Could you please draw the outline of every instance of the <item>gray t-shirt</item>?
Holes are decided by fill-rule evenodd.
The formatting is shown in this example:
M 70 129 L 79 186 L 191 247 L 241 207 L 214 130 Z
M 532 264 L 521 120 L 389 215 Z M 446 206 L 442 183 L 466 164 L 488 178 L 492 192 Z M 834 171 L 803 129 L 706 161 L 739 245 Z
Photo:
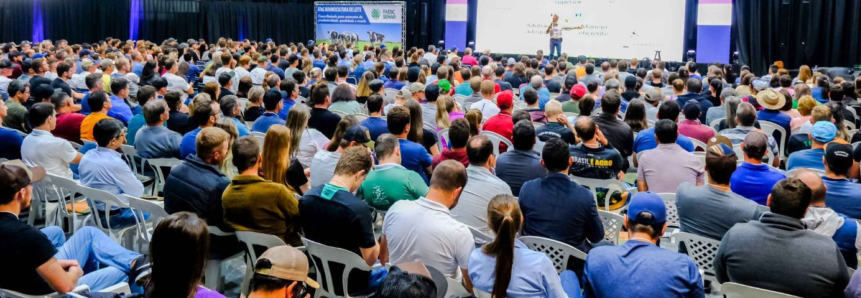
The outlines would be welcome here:
M 330 181 L 333 177 L 336 166 L 342 154 L 338 152 L 330 152 L 322 149 L 315 154 L 312 160 L 310 169 L 310 186 L 314 187 L 322 185 Z
M 685 182 L 680 185 L 677 191 L 676 200 L 681 226 L 681 231 L 706 237 L 717 240 L 721 239 L 725 233 L 737 223 L 743 223 L 753 220 L 758 220 L 761 214 L 756 203 L 737 194 L 730 192 L 721 191 L 709 185 L 699 186 Z

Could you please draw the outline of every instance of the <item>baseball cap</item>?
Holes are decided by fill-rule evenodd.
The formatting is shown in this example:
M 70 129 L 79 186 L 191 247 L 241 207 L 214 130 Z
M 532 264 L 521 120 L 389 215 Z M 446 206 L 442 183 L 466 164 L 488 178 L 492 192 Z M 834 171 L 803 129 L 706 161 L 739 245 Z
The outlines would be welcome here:
M 504 110 L 510 108 L 513 104 L 513 93 L 510 89 L 506 91 L 502 92 L 497 96 L 496 103 L 499 108 Z
M 306 46 L 310 46 L 309 47 L 315 44 L 315 41 L 313 39 L 309 39 L 306 44 Z
M 647 90 L 645 95 L 644 98 L 647 102 L 658 102 L 662 100 L 663 96 L 659 88 L 653 88 L 648 90 Z
M 833 123 L 826 121 L 817 121 L 813 126 L 810 133 L 815 141 L 822 143 L 827 143 L 833 141 L 836 136 L 837 131 L 836 127 Z
M 45 177 L 46 173 L 45 169 L 41 166 L 33 167 L 27 167 L 21 160 L 17 159 L 15 160 L 11 160 L 0 163 L 0 194 L 14 194 L 31 184 L 39 181 Z
M 766 109 L 771 110 L 778 110 L 784 106 L 786 102 L 786 98 L 780 93 L 771 89 L 767 89 L 759 92 L 756 96 L 757 102 Z
M 752 83 L 755 90 L 760 91 L 762 91 L 768 89 L 768 85 L 766 82 L 759 80 L 757 80 Z
M 667 213 L 666 206 L 662 198 L 656 194 L 649 192 L 639 192 L 632 198 L 627 210 L 628 219 L 637 223 L 648 225 L 661 224 L 665 223 L 667 219 Z
M 724 136 L 717 135 L 708 140 L 707 147 L 710 148 L 716 145 L 723 144 L 731 148 L 732 149 L 733 145 L 731 141 L 726 137 Z
M 507 62 L 507 66 L 515 66 L 516 64 L 516 60 L 513 58 L 508 58 Z
M 268 43 L 274 40 L 271 39 L 273 38 L 266 38 L 265 42 Z
M 384 87 L 384 83 L 382 80 L 378 79 L 374 79 L 369 83 L 369 87 L 371 90 L 371 91 L 375 93 L 380 91 Z
M 824 155 L 826 163 L 831 170 L 839 173 L 843 173 L 853 164 L 853 149 L 851 145 L 833 142 L 827 144 L 825 147 L 825 153 Z M 834 167 L 840 167 L 837 169 Z
M 411 84 L 409 90 L 411 94 L 414 94 L 420 92 L 424 92 L 425 90 L 425 85 L 419 82 L 416 82 Z
M 100 68 L 102 68 L 103 69 L 114 65 L 114 64 L 113 60 L 109 59 L 102 59 L 100 62 Z
M 378 46 L 382 49 L 385 49 L 386 47 L 386 45 L 384 44 L 380 44 L 380 46 Z
M 580 84 L 575 84 L 571 89 L 570 95 L 575 98 L 579 99 L 586 95 L 587 91 L 586 87 Z
M 428 101 L 436 101 L 440 93 L 440 86 L 434 85 L 432 84 L 425 87 L 425 95 Z
M 264 55 L 260 55 L 257 59 L 258 62 L 267 62 L 269 59 Z
M 308 276 L 309 266 L 307 257 L 299 250 L 290 246 L 284 245 L 270 248 L 258 257 L 257 261 L 268 260 L 271 265 L 269 268 L 260 268 L 261 266 L 255 269 L 255 273 L 287 280 L 304 282 L 307 285 L 313 288 L 319 288 L 319 284 Z
M 4 59 L 0 60 L 0 69 L 3 69 L 12 68 L 12 64 L 10 60 L 8 59 Z
M 222 87 L 228 84 L 233 78 L 235 74 L 231 71 L 229 72 L 225 72 L 220 74 L 218 78 L 218 82 Z
M 748 133 L 745 137 L 743 141 L 744 150 L 746 153 L 751 152 L 757 153 L 756 156 L 760 156 L 764 155 L 769 146 L 768 145 L 768 137 L 763 131 L 756 130 Z
M 437 82 L 437 84 L 439 87 L 441 93 L 445 93 L 446 94 L 450 92 L 451 88 L 451 84 L 449 80 L 447 79 L 442 79 Z
M 736 90 L 728 87 L 729 88 L 724 88 L 721 92 L 719 96 L 725 100 L 729 97 L 732 96 L 736 96 L 737 94 Z
M 90 50 L 86 49 L 82 49 L 81 51 L 80 49 L 79 56 L 83 57 L 84 56 L 91 55 L 92 52 Z
M 349 142 L 355 141 L 357 143 L 366 143 L 371 141 L 370 132 L 366 127 L 360 125 L 356 125 L 348 128 L 343 135 L 343 139 Z
M 412 94 L 409 90 L 408 88 L 403 88 L 397 93 L 397 97 L 404 98 L 402 99 L 407 99 L 412 98 Z
M 422 70 L 418 67 L 410 67 L 408 70 L 408 77 L 407 77 L 409 82 L 413 82 L 417 81 L 421 71 Z

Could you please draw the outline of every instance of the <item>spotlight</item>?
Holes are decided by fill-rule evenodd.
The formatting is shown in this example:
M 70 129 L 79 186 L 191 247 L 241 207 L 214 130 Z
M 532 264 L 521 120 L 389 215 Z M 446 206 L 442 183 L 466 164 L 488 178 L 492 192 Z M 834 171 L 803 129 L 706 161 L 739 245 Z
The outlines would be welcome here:
M 687 61 L 695 61 L 696 59 L 696 51 L 694 50 L 688 50 L 686 55 L 687 59 Z
M 735 64 L 740 64 L 739 61 L 740 61 L 739 57 L 739 53 L 738 51 L 734 51 L 732 55 L 732 63 Z

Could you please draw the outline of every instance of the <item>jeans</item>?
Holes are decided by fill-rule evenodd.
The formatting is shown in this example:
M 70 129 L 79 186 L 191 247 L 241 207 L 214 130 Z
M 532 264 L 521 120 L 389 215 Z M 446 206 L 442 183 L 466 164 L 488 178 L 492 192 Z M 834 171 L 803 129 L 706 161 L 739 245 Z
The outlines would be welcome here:
M 45 228 L 41 230 L 58 250 L 54 257 L 60 260 L 77 260 L 85 274 L 78 280 L 77 285 L 88 285 L 91 291 L 98 291 L 122 282 L 128 282 L 131 263 L 141 256 L 122 247 L 100 230 L 93 227 L 84 227 L 79 230 L 67 240 L 62 229 L 55 226 Z
M 110 224 L 111 228 L 116 229 L 120 229 L 131 226 L 136 224 L 135 215 L 131 208 L 119 208 L 117 213 L 110 215 Z M 97 212 L 100 219 L 103 223 L 107 223 L 104 214 L 105 214 L 103 210 L 98 210 Z M 150 214 L 144 212 L 143 216 L 146 221 L 150 218 Z M 106 226 L 103 228 L 107 228 Z
M 569 298 L 577 298 L 581 297 L 581 291 L 580 282 L 578 277 L 573 271 L 569 270 L 564 270 L 560 275 L 561 284 L 564 292 L 568 295 Z
M 561 52 L 562 40 L 560 39 L 550 39 L 550 48 L 549 59 L 552 60 L 561 56 Z M 555 57 L 554 54 L 554 49 L 555 51 Z

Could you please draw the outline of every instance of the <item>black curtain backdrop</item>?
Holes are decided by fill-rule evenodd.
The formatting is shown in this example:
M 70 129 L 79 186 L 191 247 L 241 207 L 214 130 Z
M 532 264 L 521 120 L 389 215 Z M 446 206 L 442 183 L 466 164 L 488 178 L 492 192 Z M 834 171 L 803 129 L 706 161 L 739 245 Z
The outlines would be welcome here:
M 32 40 L 33 8 L 33 0 L 0 0 L 0 42 L 6 42 L 13 41 L 18 44 L 23 40 Z
M 143 0 L 143 16 L 139 22 L 138 39 L 150 40 L 158 43 L 168 38 L 172 37 L 180 40 L 207 38 L 207 42 L 215 42 L 203 34 L 207 24 L 203 23 L 204 17 L 201 11 L 201 1 L 191 0 Z
M 783 61 L 786 68 L 793 69 L 805 64 L 811 66 L 850 66 L 861 64 L 861 29 L 861 0 L 822 1 L 816 0 L 734 0 L 734 12 L 736 16 L 732 31 L 736 37 L 735 46 L 739 53 L 740 63 L 749 65 L 755 73 L 765 73 L 767 67 L 777 61 Z
M 129 0 L 94 1 L 90 0 L 39 0 L 39 4 L 42 8 L 44 31 L 45 38 L 54 40 L 59 39 L 66 39 L 70 44 L 97 41 L 107 37 L 128 38 L 129 32 L 129 17 L 130 11 Z

